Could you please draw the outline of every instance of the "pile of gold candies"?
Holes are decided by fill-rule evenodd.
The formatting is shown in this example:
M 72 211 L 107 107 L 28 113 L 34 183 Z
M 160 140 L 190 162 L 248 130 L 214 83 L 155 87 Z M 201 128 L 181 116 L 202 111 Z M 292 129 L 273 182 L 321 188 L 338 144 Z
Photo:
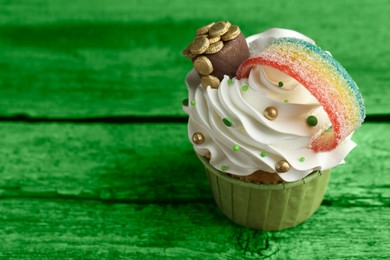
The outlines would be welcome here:
M 214 69 L 212 63 L 207 56 L 217 53 L 222 50 L 225 42 L 230 41 L 238 37 L 241 33 L 238 26 L 233 25 L 229 22 L 220 21 L 218 22 L 209 24 L 202 27 L 197 30 L 197 36 L 193 40 L 183 51 L 183 55 L 188 58 L 192 59 L 194 67 L 201 77 L 201 83 L 203 87 L 211 86 L 213 88 L 218 88 L 220 81 L 218 78 L 212 75 Z

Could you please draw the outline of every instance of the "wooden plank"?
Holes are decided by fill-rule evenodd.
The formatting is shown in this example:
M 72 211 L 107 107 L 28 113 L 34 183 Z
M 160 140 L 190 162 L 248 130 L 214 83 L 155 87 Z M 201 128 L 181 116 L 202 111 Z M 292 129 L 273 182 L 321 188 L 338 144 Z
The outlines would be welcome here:
M 390 217 L 390 207 L 363 208 L 359 207 L 340 208 L 323 206 L 305 223 L 292 229 L 278 232 L 261 232 L 239 227 L 223 216 L 213 204 L 207 203 L 169 204 L 163 205 L 149 204 L 145 205 L 72 200 L 20 199 L 1 199 L 0 204 L 1 215 L 0 222 L 0 256 L 7 259 L 16 258 L 56 259 L 61 258 L 77 259 L 84 258 L 90 259 L 159 258 L 167 257 L 185 259 L 237 259 L 245 257 L 252 259 L 268 257 L 275 259 L 310 259 L 317 258 L 326 259 L 351 258 L 374 259 L 390 257 L 389 227 Z
M 62 124 L 38 124 L 2 123 L 0 129 L 0 152 L 0 197 L 7 198 L 17 197 L 68 198 L 146 203 L 156 203 L 202 201 L 210 202 L 212 198 L 203 167 L 196 157 L 187 137 L 186 124 L 153 124 L 117 125 L 95 124 L 84 125 Z M 386 177 L 390 170 L 390 143 L 386 134 L 390 129 L 390 124 L 366 124 L 354 134 L 354 139 L 359 145 L 346 159 L 347 163 L 334 170 L 327 193 L 325 204 L 337 206 L 354 205 L 376 205 L 381 206 L 390 205 L 390 179 Z
M 268 2 L 248 1 L 244 5 L 236 1 L 225 1 L 215 9 L 209 0 L 201 0 L 191 7 L 182 1 L 112 1 L 81 0 L 76 2 L 39 0 L 33 1 L 2 1 L 0 11 L 0 116 L 26 114 L 35 117 L 67 117 L 78 118 L 82 117 L 134 115 L 139 116 L 170 116 L 183 115 L 180 104 L 187 94 L 183 79 L 192 64 L 181 56 L 181 51 L 191 39 L 196 28 L 212 20 L 228 19 L 240 26 L 247 36 L 272 27 L 284 27 L 298 30 L 312 37 L 321 46 L 332 51 L 333 55 L 345 66 L 360 86 L 366 101 L 368 114 L 388 114 L 390 110 L 386 97 L 390 96 L 390 89 L 382 87 L 390 80 L 386 69 L 389 61 L 386 42 L 390 42 L 390 36 L 387 32 L 389 6 L 386 0 L 372 1 L 367 0 L 355 1 L 353 5 L 346 1 L 338 1 L 331 4 L 327 1 L 303 1 L 299 6 L 291 1 Z M 318 22 L 320 17 L 326 17 L 323 22 Z

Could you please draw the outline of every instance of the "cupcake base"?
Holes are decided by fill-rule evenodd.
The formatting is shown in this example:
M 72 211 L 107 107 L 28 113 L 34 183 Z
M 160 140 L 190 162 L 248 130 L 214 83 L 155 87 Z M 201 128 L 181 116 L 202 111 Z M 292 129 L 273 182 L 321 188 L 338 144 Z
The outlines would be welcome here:
M 217 205 L 226 216 L 234 222 L 245 227 L 262 230 L 281 230 L 293 227 L 307 220 L 319 207 L 323 199 L 330 177 L 330 170 L 319 172 L 314 172 L 306 177 L 296 182 L 276 184 L 257 184 L 245 182 L 231 177 L 217 170 L 208 163 L 207 159 L 197 155 L 205 167 L 213 197 Z

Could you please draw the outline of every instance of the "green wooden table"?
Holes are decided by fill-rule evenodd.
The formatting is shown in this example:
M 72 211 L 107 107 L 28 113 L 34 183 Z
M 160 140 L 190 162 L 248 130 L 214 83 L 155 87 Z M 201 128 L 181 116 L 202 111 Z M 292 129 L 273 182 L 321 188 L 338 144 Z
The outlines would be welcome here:
M 389 45 L 390 5 L 387 0 L 337 1 L 257 1 L 242 2 L 226 0 L 218 3 L 207 0 L 189 1 L 141 0 L 70 1 L 59 0 L 0 0 L 0 259 L 57 259 L 61 258 L 134 259 L 171 257 L 181 259 L 230 259 L 245 258 L 296 259 L 355 259 L 390 258 L 390 130 Z M 181 109 L 181 102 L 187 95 L 183 78 L 192 65 L 180 52 L 192 38 L 195 30 L 209 21 L 229 20 L 239 25 L 246 36 L 274 27 L 295 29 L 313 38 L 322 47 L 329 50 L 347 69 L 359 85 L 366 101 L 368 117 L 365 123 L 353 137 L 359 145 L 347 158 L 347 163 L 334 170 L 325 198 L 318 212 L 301 226 L 279 232 L 261 232 L 237 226 L 224 217 L 214 204 L 202 166 L 198 161 L 186 136 L 186 118 Z

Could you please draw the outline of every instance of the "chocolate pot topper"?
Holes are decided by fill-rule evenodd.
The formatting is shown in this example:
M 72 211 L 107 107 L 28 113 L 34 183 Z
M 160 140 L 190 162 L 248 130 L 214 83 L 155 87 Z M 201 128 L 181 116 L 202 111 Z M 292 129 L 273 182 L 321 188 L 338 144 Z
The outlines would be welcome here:
M 201 85 L 204 87 L 210 86 L 217 89 L 224 76 L 234 77 L 240 64 L 250 56 L 249 49 L 246 41 L 238 26 L 232 25 L 228 22 L 218 22 L 205 25 L 197 30 L 197 35 L 194 39 L 183 51 L 183 55 L 188 58 L 192 59 L 195 70 L 201 78 Z

